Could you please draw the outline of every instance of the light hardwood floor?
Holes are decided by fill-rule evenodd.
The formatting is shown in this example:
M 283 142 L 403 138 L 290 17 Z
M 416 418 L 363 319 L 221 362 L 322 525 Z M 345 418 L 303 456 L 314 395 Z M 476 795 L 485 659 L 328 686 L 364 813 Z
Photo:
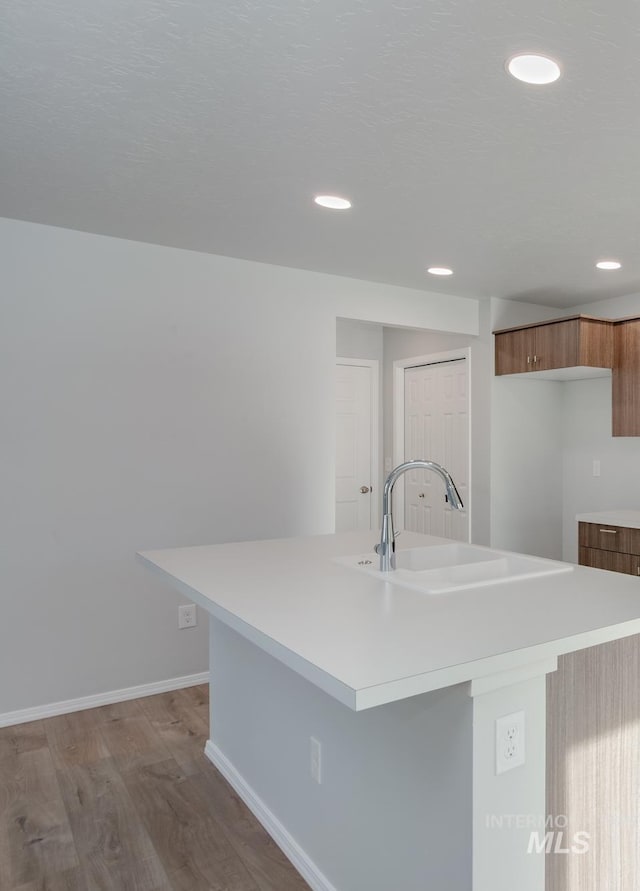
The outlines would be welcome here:
M 208 733 L 208 689 L 202 686 L 7 728 L 0 729 L 0 891 L 306 891 L 308 886 L 202 752 Z

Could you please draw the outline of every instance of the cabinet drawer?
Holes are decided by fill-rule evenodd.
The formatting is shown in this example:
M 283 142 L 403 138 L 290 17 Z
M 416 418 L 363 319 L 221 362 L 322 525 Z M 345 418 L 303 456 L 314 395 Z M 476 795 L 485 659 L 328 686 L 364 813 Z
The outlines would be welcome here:
M 579 561 L 580 565 L 617 572 L 629 574 L 636 572 L 635 567 L 632 561 L 637 561 L 640 568 L 640 558 L 627 554 L 619 553 L 609 550 L 604 550 L 595 548 L 579 547 Z
M 592 548 L 628 554 L 640 555 L 640 529 L 633 529 L 625 527 L 579 522 L 579 547 Z

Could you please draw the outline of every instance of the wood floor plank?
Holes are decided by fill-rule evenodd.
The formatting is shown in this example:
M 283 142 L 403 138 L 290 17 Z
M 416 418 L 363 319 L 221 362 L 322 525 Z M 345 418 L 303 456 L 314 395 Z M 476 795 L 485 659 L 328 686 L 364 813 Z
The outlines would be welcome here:
M 8 727 L 0 728 L 0 761 L 7 756 L 33 750 L 46 748 L 48 744 L 44 724 L 41 720 Z
M 48 719 L 44 722 L 46 733 L 54 763 L 57 769 L 69 764 L 89 764 L 109 757 L 109 751 L 101 734 L 99 727 L 92 718 L 93 709 L 59 716 Z
M 170 753 L 164 744 L 161 738 L 145 716 L 133 718 L 125 718 L 121 720 L 116 720 L 100 725 L 100 732 L 110 754 L 119 769 L 124 772 L 152 763 L 165 760 L 170 757 Z
M 179 695 L 181 691 L 172 691 L 165 693 L 159 694 L 143 698 L 139 700 L 141 710 L 147 719 L 153 722 L 169 722 L 182 719 L 189 708 L 189 702 Z
M 174 891 L 230 891 L 230 889 L 244 888 L 248 888 L 248 885 L 227 884 L 225 879 L 223 885 L 216 881 L 212 882 L 208 875 L 200 872 L 196 866 L 186 866 L 170 875 Z
M 209 805 L 220 820 L 228 839 L 251 873 L 261 891 L 308 891 L 308 885 L 220 773 L 211 764 L 208 770 L 202 771 L 201 780 Z
M 193 891 L 259 891 L 259 887 L 232 847 L 219 823 L 212 815 L 198 778 L 186 776 L 173 758 L 163 762 L 144 766 L 125 774 L 125 781 L 140 816 L 175 886 L 180 889 L 188 887 Z
M 283 891 L 308 891 L 307 885 L 202 752 L 208 735 L 209 686 L 204 685 L 93 709 L 0 730 L 0 891 Z
M 20 752 L 0 759 L 0 818 L 10 806 L 24 800 L 35 804 L 59 799 L 59 790 L 53 761 L 49 748 L 43 748 Z
M 142 717 L 142 711 L 139 699 L 105 705 L 91 710 L 91 714 L 89 716 L 94 724 L 101 724 L 113 721 L 128 718 Z
M 55 874 L 50 874 L 33 881 L 15 887 L 10 891 L 99 891 L 96 885 L 90 881 L 84 872 L 79 868 Z
M 209 684 L 195 686 L 179 691 L 188 706 L 193 709 L 206 724 L 208 729 L 209 723 Z
M 81 862 L 87 875 L 98 888 L 110 891 L 155 891 L 168 886 L 168 878 L 145 829 L 142 825 L 119 772 L 110 758 L 91 764 L 68 765 L 58 771 L 61 792 Z
M 22 800 L 14 803 L 5 809 L 0 824 L 0 888 L 7 889 L 53 874 L 62 873 L 79 865 L 74 842 L 62 801 L 34 802 Z
M 208 735 L 208 725 L 189 704 L 191 700 L 180 697 L 177 691 L 146 698 L 141 701 L 143 711 L 169 751 L 186 774 L 196 774 L 208 764 L 204 755 L 204 748 Z

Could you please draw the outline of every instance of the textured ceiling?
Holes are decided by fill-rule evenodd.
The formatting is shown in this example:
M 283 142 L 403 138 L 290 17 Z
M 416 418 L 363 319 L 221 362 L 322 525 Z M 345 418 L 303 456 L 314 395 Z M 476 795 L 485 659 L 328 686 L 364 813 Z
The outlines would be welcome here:
M 169 245 L 463 295 L 511 297 L 562 307 L 640 290 L 640 4 L 632 0 L 147 0 L 5 0 L 0 13 L 1 215 Z M 565 77 L 549 88 L 526 87 L 504 74 L 504 60 L 516 51 L 546 51 L 563 62 Z M 355 204 L 349 213 L 322 211 L 310 201 L 317 192 L 347 194 Z M 595 271 L 594 260 L 609 254 L 620 258 L 625 267 L 615 274 Z M 424 271 L 429 264 L 451 264 L 457 273 L 448 280 L 430 278 Z

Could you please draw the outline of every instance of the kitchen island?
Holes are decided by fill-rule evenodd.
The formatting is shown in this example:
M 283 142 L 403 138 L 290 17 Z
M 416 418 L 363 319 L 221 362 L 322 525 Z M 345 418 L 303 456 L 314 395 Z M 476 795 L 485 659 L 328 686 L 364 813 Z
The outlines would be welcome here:
M 640 600 L 636 579 L 581 567 L 548 575 L 429 595 L 399 584 L 392 573 L 359 572 L 339 559 L 372 552 L 376 533 L 366 532 L 144 552 L 140 557 L 211 615 L 211 729 L 206 751 L 314 889 L 325 891 L 440 891 L 543 891 L 544 851 L 530 844 L 532 828 L 545 832 L 545 681 L 559 655 L 640 632 Z M 523 717 L 518 753 L 525 763 L 497 773 L 496 721 L 511 714 Z M 405 533 L 399 543 L 402 549 L 442 546 L 444 540 Z

